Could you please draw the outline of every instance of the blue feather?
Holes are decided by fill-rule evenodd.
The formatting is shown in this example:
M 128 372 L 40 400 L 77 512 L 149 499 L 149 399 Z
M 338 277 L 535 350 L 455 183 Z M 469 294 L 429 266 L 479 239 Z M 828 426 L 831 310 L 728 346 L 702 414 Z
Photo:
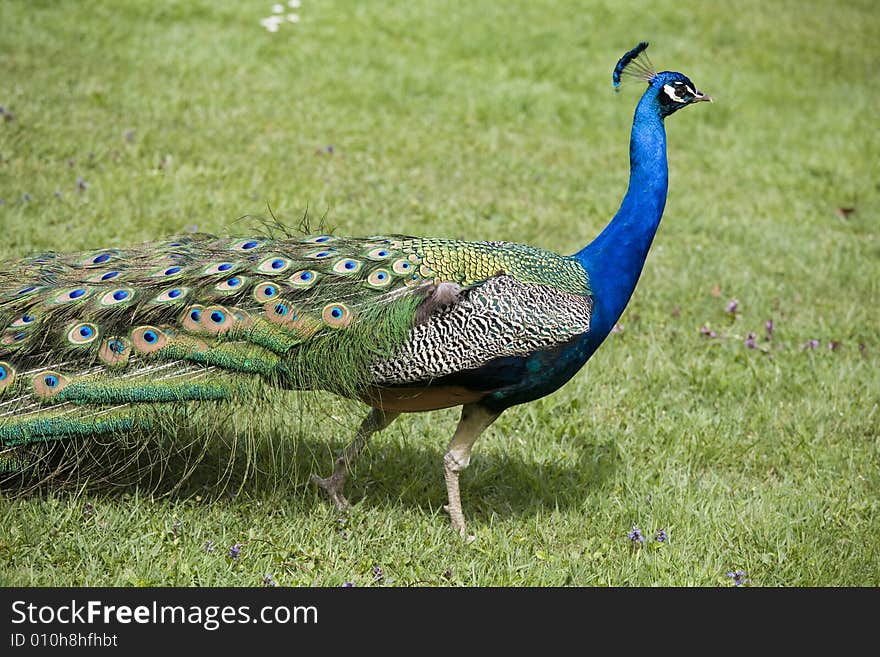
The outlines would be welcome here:
M 613 84 L 615 89 L 619 87 L 621 75 L 625 72 L 625 70 L 642 52 L 646 50 L 649 44 L 643 41 L 623 55 L 615 66 L 613 73 Z

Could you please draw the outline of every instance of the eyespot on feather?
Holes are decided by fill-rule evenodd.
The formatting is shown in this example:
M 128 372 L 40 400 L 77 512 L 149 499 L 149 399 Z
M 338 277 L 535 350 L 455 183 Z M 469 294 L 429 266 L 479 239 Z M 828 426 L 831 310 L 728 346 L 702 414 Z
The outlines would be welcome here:
M 288 270 L 292 263 L 290 259 L 275 255 L 264 259 L 256 266 L 256 270 L 261 273 L 272 275 L 280 274 Z
M 260 303 L 264 303 L 278 297 L 280 293 L 280 290 L 277 284 L 270 282 L 263 282 L 256 285 L 253 292 L 253 296 L 256 301 Z
M 413 269 L 414 264 L 405 259 L 398 259 L 392 264 L 392 268 L 393 272 L 399 275 L 403 275 L 411 273 Z
M 321 259 L 325 259 L 331 257 L 335 254 L 336 250 L 332 247 L 328 247 L 310 252 L 303 256 L 304 258 L 320 260 Z
M 206 307 L 201 314 L 201 326 L 203 330 L 213 334 L 229 331 L 235 325 L 235 318 L 232 312 L 223 306 L 216 305 Z
M 349 258 L 343 258 L 334 263 L 332 270 L 338 274 L 347 275 L 357 273 L 361 268 L 362 264 L 360 261 Z
M 108 366 L 122 366 L 128 363 L 132 350 L 130 341 L 123 337 L 114 336 L 107 338 L 103 341 L 98 353 L 99 359 Z
M 265 313 L 268 320 L 278 324 L 282 324 L 286 323 L 291 312 L 291 307 L 289 303 L 283 300 L 280 299 L 276 300 L 269 300 L 264 306 Z
M 99 336 L 98 327 L 94 324 L 86 322 L 78 322 L 67 330 L 66 338 L 69 343 L 75 345 L 83 345 L 88 344 L 96 340 Z
M 406 287 L 412 287 L 422 284 L 423 280 L 417 273 L 413 273 L 412 275 L 404 279 L 404 283 Z
M 116 270 L 111 270 L 109 271 L 101 271 L 86 279 L 87 282 L 96 283 L 104 283 L 111 280 L 116 279 L 122 274 Z
M 181 276 L 183 272 L 183 267 L 176 265 L 162 267 L 162 268 L 152 273 L 149 277 L 156 278 L 175 278 Z
M 54 397 L 69 384 L 69 380 L 65 376 L 53 371 L 43 371 L 32 378 L 31 382 L 35 395 L 43 399 L 50 399 Z
M 210 276 L 223 273 L 228 274 L 234 271 L 237 267 L 236 263 L 228 262 L 218 262 L 210 265 L 203 270 L 200 275 L 203 276 Z
M 234 276 L 217 284 L 214 289 L 219 292 L 224 293 L 231 293 L 238 292 L 244 289 L 246 282 L 246 278 L 242 276 Z
M 366 253 L 366 257 L 372 260 L 381 261 L 385 260 L 390 257 L 391 257 L 392 253 L 388 247 L 377 247 L 370 250 Z
M 117 252 L 110 250 L 105 250 L 92 253 L 80 260 L 77 264 L 84 268 L 92 268 L 105 266 L 108 262 L 112 260 Z
M 107 292 L 98 299 L 98 305 L 105 307 L 129 303 L 134 299 L 135 291 L 131 288 L 118 288 Z
M 22 327 L 31 326 L 37 319 L 35 315 L 28 313 L 23 313 L 20 317 L 10 324 L 11 327 Z
M 245 252 L 252 251 L 259 248 L 261 244 L 261 241 L 256 239 L 246 239 L 242 240 L 238 240 L 232 243 L 230 247 L 232 250 L 245 251 Z
M 184 330 L 192 332 L 202 332 L 203 328 L 201 320 L 204 309 L 203 305 L 195 304 L 186 308 L 181 318 L 180 323 Z
M 391 273 L 386 269 L 380 268 L 372 271 L 366 279 L 367 284 L 376 288 L 384 288 L 391 284 L 393 280 Z
M 0 392 L 12 385 L 15 380 L 16 374 L 15 368 L 9 363 L 5 361 L 0 361 Z
M 152 326 L 147 325 L 134 328 L 131 334 L 131 343 L 134 349 L 140 353 L 148 354 L 157 351 L 167 345 L 167 336 L 164 331 Z
M 326 305 L 322 311 L 321 317 L 325 324 L 333 328 L 344 328 L 348 326 L 352 319 L 352 314 L 348 307 L 340 303 L 332 303 Z
M 171 251 L 179 249 L 193 242 L 191 238 L 182 236 L 170 241 L 163 241 L 156 244 L 155 246 L 158 251 Z
M 152 303 L 159 304 L 182 302 L 188 295 L 191 289 L 184 287 L 176 287 L 174 288 L 170 288 L 164 291 L 152 300 Z
M 301 270 L 296 272 L 288 279 L 291 284 L 297 287 L 304 289 L 308 288 L 315 284 L 319 277 L 319 273 L 317 271 L 308 269 L 310 270 Z
M 337 240 L 336 236 L 330 235 L 319 235 L 316 236 L 305 238 L 301 240 L 301 243 L 308 243 L 321 244 Z
M 0 345 L 2 345 L 8 349 L 17 349 L 25 343 L 30 336 L 30 332 L 19 329 L 14 329 L 12 330 L 7 330 L 0 338 Z
M 14 292 L 12 296 L 17 300 L 23 298 L 25 298 L 34 294 L 42 288 L 35 286 L 26 286 Z
M 88 288 L 80 287 L 63 291 L 56 295 L 52 300 L 53 303 L 58 304 L 63 304 L 82 300 L 86 298 L 91 294 L 91 290 Z

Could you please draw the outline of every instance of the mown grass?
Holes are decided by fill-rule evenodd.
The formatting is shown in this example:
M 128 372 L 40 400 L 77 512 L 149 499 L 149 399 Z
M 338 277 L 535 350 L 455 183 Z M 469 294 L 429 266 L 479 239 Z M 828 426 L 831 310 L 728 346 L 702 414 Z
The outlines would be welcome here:
M 404 418 L 375 439 L 350 484 L 353 512 L 342 518 L 307 483 L 310 471 L 324 471 L 348 435 L 329 411 L 300 424 L 296 404 L 279 392 L 256 408 L 237 406 L 201 468 L 174 494 L 154 494 L 152 486 L 48 492 L 0 498 L 0 583 L 8 585 L 259 585 L 267 573 L 281 585 L 717 585 L 730 585 L 729 570 L 744 569 L 752 585 L 880 585 L 878 354 L 880 347 L 880 138 L 875 128 L 880 18 L 872 2 L 747 1 L 715 5 L 667 1 L 623 7 L 611 2 L 320 3 L 303 0 L 300 22 L 269 34 L 257 22 L 270 12 L 270 2 L 5 2 L 0 5 L 0 104 L 12 115 L 0 123 L 1 256 L 139 242 L 189 230 L 244 234 L 268 211 L 295 225 L 306 208 L 345 235 L 396 232 L 475 239 L 508 239 L 570 253 L 592 238 L 613 214 L 627 184 L 627 137 L 639 85 L 611 93 L 610 71 L 619 54 L 646 38 L 658 68 L 684 71 L 717 102 L 682 111 L 668 121 L 671 181 L 665 218 L 638 288 L 617 332 L 573 381 L 550 397 L 509 411 L 487 432 L 462 478 L 465 513 L 478 540 L 467 546 L 447 530 L 440 457 L 456 421 L 453 411 Z M 259 445 L 251 462 L 228 445 L 240 434 Z M 647 536 L 645 546 L 627 540 L 633 524 Z M 203 432 L 198 415 L 180 435 Z M 748 332 L 756 332 L 759 350 L 743 345 Z M 764 340 L 766 319 L 776 323 L 772 340 Z M 661 546 L 652 537 L 661 527 L 669 536 Z M 235 543 L 242 544 L 239 559 L 226 558 Z M 720 337 L 701 336 L 705 324 Z

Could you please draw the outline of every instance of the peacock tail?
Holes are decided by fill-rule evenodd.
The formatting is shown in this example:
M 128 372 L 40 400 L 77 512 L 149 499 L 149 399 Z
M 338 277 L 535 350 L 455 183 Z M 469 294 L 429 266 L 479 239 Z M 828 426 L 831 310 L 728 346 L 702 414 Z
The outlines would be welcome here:
M 348 398 L 369 400 L 379 387 L 425 383 L 463 369 L 474 368 L 497 356 L 544 348 L 586 330 L 589 322 L 589 284 L 584 269 L 572 258 L 509 242 L 472 242 L 392 236 L 345 238 L 327 233 L 279 240 L 267 237 L 223 238 L 197 233 L 162 242 L 69 254 L 48 253 L 5 264 L 0 275 L 0 468 L 15 469 L 35 444 L 100 434 L 162 429 L 179 404 L 256 398 L 269 387 L 328 391 Z M 522 339 L 524 315 L 542 327 Z M 546 297 L 550 290 L 571 299 L 566 306 Z

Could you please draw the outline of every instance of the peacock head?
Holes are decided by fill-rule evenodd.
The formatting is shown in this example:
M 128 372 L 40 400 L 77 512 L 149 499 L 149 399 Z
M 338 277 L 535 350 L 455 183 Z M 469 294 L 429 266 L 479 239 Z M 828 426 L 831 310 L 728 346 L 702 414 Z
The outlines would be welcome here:
M 707 101 L 711 102 L 711 97 L 699 91 L 694 83 L 686 76 L 680 73 L 671 71 L 656 72 L 645 52 L 648 46 L 648 42 L 641 42 L 620 59 L 614 69 L 613 78 L 615 89 L 619 87 L 622 75 L 628 75 L 642 80 L 648 83 L 649 89 L 645 96 L 655 101 L 660 117 L 665 118 L 678 110 L 696 102 Z

